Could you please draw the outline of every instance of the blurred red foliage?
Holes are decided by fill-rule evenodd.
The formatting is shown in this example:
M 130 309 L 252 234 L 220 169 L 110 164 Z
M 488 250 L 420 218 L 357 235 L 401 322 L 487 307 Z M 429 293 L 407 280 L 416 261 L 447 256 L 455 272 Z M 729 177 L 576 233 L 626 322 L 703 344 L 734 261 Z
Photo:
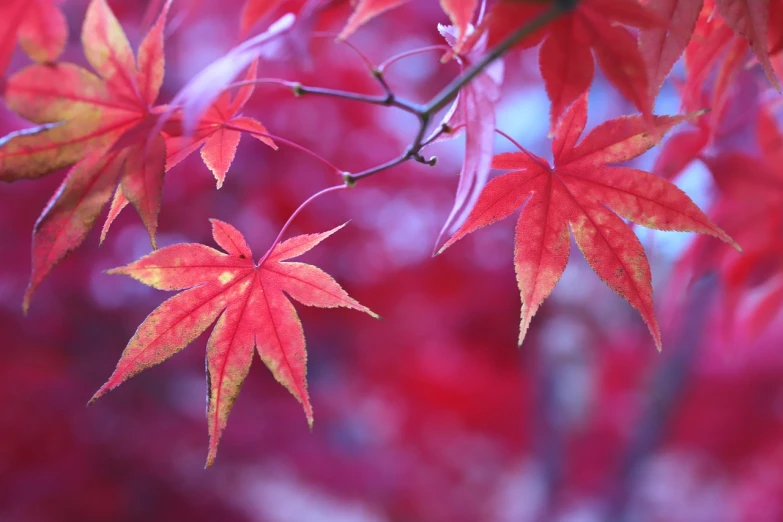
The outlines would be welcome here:
M 499 223 L 430 259 L 431 248 L 450 209 L 462 159 L 460 143 L 435 144 L 440 161 L 435 169 L 413 162 L 312 203 L 292 224 L 290 235 L 325 230 L 350 219 L 351 225 L 302 259 L 332 273 L 351 295 L 385 318 L 376 322 L 347 310 L 323 311 L 298 307 L 308 341 L 310 392 L 317 420 L 311 434 L 297 402 L 259 364 L 247 379 L 221 443 L 221 457 L 209 471 L 202 471 L 207 440 L 204 416 L 204 336 L 164 365 L 149 370 L 89 408 L 84 405 L 109 374 L 138 323 L 168 295 L 102 272 L 149 253 L 149 236 L 136 215 L 125 213 L 117 219 L 113 233 L 99 249 L 96 229 L 40 289 L 27 319 L 19 312 L 29 270 L 30 229 L 61 179 L 60 173 L 30 184 L 1 185 L 0 298 L 0 518 L 3 522 L 248 521 L 296 522 L 347 521 L 514 521 L 783 522 L 783 315 L 775 313 L 760 334 L 747 331 L 757 303 L 781 284 L 783 263 L 749 277 L 733 277 L 742 257 L 717 241 L 639 232 L 650 257 L 664 340 L 664 354 L 657 355 L 642 320 L 594 276 L 584 261 L 572 261 L 551 299 L 542 306 L 522 348 L 516 349 L 520 295 L 514 284 L 512 222 Z M 208 216 L 229 221 L 245 232 L 251 247 L 263 252 L 301 201 L 336 181 L 323 165 L 288 147 L 275 151 L 245 139 L 225 185 L 216 193 L 212 173 L 193 155 L 166 177 L 157 243 L 210 242 Z M 303 144 L 353 173 L 403 151 L 417 127 L 414 118 L 378 107 L 327 98 L 293 97 L 283 88 L 259 86 L 245 111 L 279 135 Z M 716 130 L 703 150 L 687 159 L 679 183 L 729 232 L 740 211 L 725 215 L 724 208 L 757 210 L 758 192 L 737 199 L 722 190 L 715 159 L 731 151 L 764 160 L 755 133 L 760 104 L 779 115 L 779 99 L 768 103 L 764 73 L 742 67 L 730 85 L 734 102 L 709 124 Z M 166 44 L 168 64 L 161 99 L 170 100 L 191 77 L 236 44 L 240 0 L 176 2 Z M 498 108 L 498 127 L 522 137 L 533 152 L 546 156 L 549 120 L 535 53 L 515 51 L 507 57 L 505 95 Z M 376 63 L 402 50 L 443 43 L 435 24 L 448 21 L 436 2 L 409 2 L 360 28 L 351 39 Z M 309 65 L 265 64 L 261 73 L 334 88 L 370 92 L 376 85 L 351 50 L 326 40 L 314 41 Z M 438 54 L 423 54 L 388 68 L 390 86 L 411 99 L 425 101 L 454 76 L 455 65 L 438 63 Z M 591 125 L 633 109 L 599 76 L 591 94 Z M 146 2 L 109 1 L 135 46 L 149 23 Z M 62 6 L 72 31 L 64 59 L 84 64 L 78 34 L 87 1 L 69 0 Z M 742 229 L 756 250 L 779 246 L 783 230 L 773 222 L 769 234 L 755 237 L 753 223 Z M 322 29 L 340 31 L 351 9 L 339 1 Z M 26 125 L 0 105 L 0 133 L 12 132 Z M 658 102 L 673 113 L 680 98 L 668 82 Z M 17 71 L 27 60 L 17 51 L 8 68 Z M 783 179 L 781 162 L 766 164 L 777 180 Z M 639 165 L 653 165 L 657 149 L 640 158 Z

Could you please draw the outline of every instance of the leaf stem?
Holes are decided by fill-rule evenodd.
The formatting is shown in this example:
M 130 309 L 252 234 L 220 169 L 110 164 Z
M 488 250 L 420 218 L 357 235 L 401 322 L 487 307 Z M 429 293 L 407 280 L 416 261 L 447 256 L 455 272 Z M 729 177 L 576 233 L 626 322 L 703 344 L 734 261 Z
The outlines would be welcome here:
M 542 159 L 532 153 L 515 140 L 509 135 L 505 132 L 501 130 L 496 128 L 495 132 L 500 135 L 506 139 L 515 146 L 522 152 L 526 155 L 534 162 L 543 168 L 544 170 L 551 171 L 551 166 Z
M 311 34 L 312 39 L 313 38 L 331 39 L 335 43 L 344 45 L 351 49 L 365 64 L 369 71 L 373 71 L 375 68 L 372 62 L 367 55 L 363 52 L 354 44 L 347 40 L 338 38 L 340 34 L 332 32 L 316 31 Z
M 435 45 L 404 52 L 389 58 L 376 68 L 365 55 L 351 44 L 347 44 L 359 54 L 385 92 L 385 96 L 370 95 L 320 87 L 305 86 L 300 83 L 276 78 L 265 78 L 237 82 L 227 85 L 227 89 L 244 85 L 270 83 L 290 87 L 296 96 L 312 95 L 329 97 L 382 106 L 392 106 L 414 115 L 419 119 L 419 128 L 411 144 L 403 154 L 392 160 L 355 174 L 345 173 L 308 149 L 292 143 L 290 144 L 314 156 L 337 172 L 343 174 L 346 187 L 352 187 L 358 181 L 399 165 L 411 159 L 427 165 L 435 165 L 435 157 L 428 160 L 421 155 L 421 150 L 447 130 L 444 126 L 429 138 L 425 139 L 426 132 L 435 114 L 442 109 L 469 83 L 493 62 L 499 58 L 521 40 L 573 8 L 578 4 L 578 0 L 556 0 L 551 7 L 526 24 L 514 31 L 479 60 L 455 78 L 426 104 L 422 105 L 397 98 L 383 77 L 384 70 L 394 63 L 404 58 L 420 53 L 443 49 L 448 50 L 447 46 Z M 524 151 L 522 147 L 503 132 L 502 134 Z M 327 37 L 330 33 L 316 33 L 316 37 Z M 286 142 L 278 137 L 281 142 Z
M 552 7 L 513 32 L 478 61 L 466 70 L 440 91 L 436 96 L 423 106 L 408 104 L 407 111 L 416 115 L 419 119 L 419 129 L 412 143 L 401 157 L 379 166 L 360 173 L 346 176 L 346 183 L 352 185 L 359 179 L 365 178 L 397 165 L 409 159 L 414 159 L 422 163 L 433 165 L 434 163 L 423 158 L 420 153 L 423 147 L 431 143 L 432 139 L 425 141 L 425 135 L 428 127 L 434 115 L 443 108 L 457 95 L 461 88 L 469 83 L 487 67 L 520 41 L 577 5 L 578 0 L 572 1 L 558 1 L 553 3 Z M 388 103 L 401 108 L 402 100 L 393 99 L 394 103 Z
M 420 54 L 441 50 L 447 52 L 451 51 L 450 47 L 441 43 L 440 45 L 433 45 L 402 52 L 387 59 L 378 66 L 377 70 L 384 73 L 386 69 L 393 64 L 403 59 Z
M 291 215 L 281 229 L 279 233 L 268 250 L 255 266 L 260 267 L 268 258 L 274 249 L 279 243 L 287 229 L 300 212 L 309 204 L 316 199 L 321 196 L 328 193 L 348 188 L 348 186 L 343 184 L 326 188 L 312 195 L 299 206 Z
M 341 174 L 344 172 L 322 156 L 305 146 L 291 140 L 273 134 L 256 131 L 252 131 L 245 128 L 235 126 L 228 123 L 223 123 L 222 127 L 226 129 L 242 132 L 255 136 L 259 136 L 268 138 L 274 141 L 279 142 L 305 153 L 312 157 L 337 173 Z

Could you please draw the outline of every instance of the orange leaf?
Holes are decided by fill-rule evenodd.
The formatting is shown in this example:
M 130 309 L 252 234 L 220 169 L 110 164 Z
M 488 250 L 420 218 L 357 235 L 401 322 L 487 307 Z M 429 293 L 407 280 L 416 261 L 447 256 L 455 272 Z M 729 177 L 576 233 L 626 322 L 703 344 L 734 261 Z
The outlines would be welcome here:
M 33 271 L 23 307 L 27 309 L 32 293 L 44 277 L 67 253 L 80 245 L 120 181 L 124 195 L 138 210 L 154 244 L 166 154 L 162 136 L 149 137 L 155 119 L 151 112 L 163 79 L 163 30 L 170 2 L 166 4 L 156 23 L 141 44 L 137 63 L 124 32 L 105 0 L 92 0 L 86 12 L 82 33 L 85 56 L 97 75 L 74 64 L 33 65 L 15 74 L 8 81 L 4 95 L 9 108 L 30 121 L 42 125 L 36 129 L 14 133 L 0 141 L 0 179 L 7 181 L 40 177 L 63 167 L 74 166 L 36 224 L 33 240 Z M 109 217 L 104 233 L 123 205 L 118 203 Z
M 94 395 L 91 402 L 143 370 L 165 360 L 181 350 L 217 320 L 207 346 L 209 451 L 206 466 L 212 465 L 230 411 L 248 372 L 254 347 L 275 378 L 302 403 L 309 426 L 313 421 L 312 408 L 307 390 L 305 341 L 300 321 L 287 295 L 305 305 L 327 308 L 348 307 L 377 316 L 352 298 L 326 273 L 311 265 L 285 261 L 304 253 L 338 230 L 341 226 L 324 233 L 299 236 L 277 245 L 263 264 L 257 265 L 243 235 L 227 223 L 212 219 L 214 239 L 226 253 L 198 244 L 179 244 L 161 249 L 127 266 L 115 269 L 108 273 L 128 275 L 149 286 L 164 290 L 185 290 L 166 301 L 148 316 L 138 329 L 123 353 L 115 371 L 103 387 Z

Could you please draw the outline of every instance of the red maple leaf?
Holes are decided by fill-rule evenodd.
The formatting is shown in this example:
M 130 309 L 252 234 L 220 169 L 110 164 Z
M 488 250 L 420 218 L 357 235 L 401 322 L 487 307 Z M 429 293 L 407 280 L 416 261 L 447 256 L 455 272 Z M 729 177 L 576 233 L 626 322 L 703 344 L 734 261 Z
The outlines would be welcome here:
M 736 135 L 742 136 L 747 132 L 752 132 L 752 121 L 745 116 L 753 113 L 757 104 L 757 95 L 755 77 L 744 68 L 749 43 L 743 38 L 727 39 L 726 49 L 711 84 L 712 92 L 700 91 L 693 93 L 694 89 L 705 87 L 702 78 L 690 84 L 691 75 L 682 87 L 683 95 L 682 107 L 689 112 L 709 107 L 711 110 L 699 117 L 697 122 L 698 128 L 684 130 L 670 137 L 664 144 L 653 169 L 658 174 L 670 179 L 678 174 L 692 161 L 700 158 L 707 149 L 719 143 L 725 145 Z M 744 121 L 737 122 L 737 112 Z M 737 107 L 742 107 L 741 111 L 736 111 Z
M 559 17 L 521 42 L 522 47 L 533 47 L 543 40 L 539 53 L 539 63 L 546 90 L 551 102 L 551 128 L 553 129 L 565 109 L 590 87 L 594 76 L 594 64 L 592 51 L 609 81 L 647 117 L 652 114 L 652 101 L 649 95 L 649 82 L 646 65 L 638 48 L 635 35 L 619 24 L 642 28 L 666 26 L 666 22 L 646 7 L 633 0 L 582 0 L 569 12 Z M 507 0 L 494 5 L 481 25 L 479 32 L 488 29 L 491 46 L 543 13 L 551 2 L 531 3 Z
M 250 83 L 240 87 L 234 97 L 227 91 L 220 95 L 204 114 L 192 136 L 182 136 L 180 113 L 176 113 L 166 122 L 166 130 L 173 129 L 172 135 L 165 140 L 166 150 L 166 158 L 165 171 L 167 172 L 196 150 L 201 149 L 201 155 L 205 164 L 212 172 L 216 179 L 218 190 L 222 187 L 227 172 L 233 162 L 243 131 L 276 150 L 277 146 L 272 139 L 267 136 L 268 130 L 255 119 L 241 115 L 242 110 L 254 92 L 254 84 Z M 111 226 L 122 210 L 130 203 L 122 185 L 117 187 L 112 203 L 101 233 L 102 244 Z M 257 61 L 253 61 L 244 80 L 251 83 L 256 77 L 257 69 Z
M 780 92 L 780 86 L 770 61 L 768 42 L 768 27 L 770 4 L 775 4 L 777 0 L 715 0 L 716 7 L 728 26 L 732 28 L 734 32 L 746 38 L 769 80 L 776 89 Z
M 399 6 L 410 0 L 358 0 L 357 6 L 339 36 L 340 39 L 345 39 L 358 29 L 362 25 L 366 23 L 373 18 L 391 9 Z
M 449 17 L 456 31 L 455 37 L 455 41 L 453 45 L 455 53 L 460 53 L 463 42 L 468 34 L 470 24 L 479 1 L 477 0 L 440 0 L 441 7 Z
M 4 0 L 0 6 L 0 76 L 3 75 L 12 55 L 17 42 L 27 55 L 37 62 L 54 62 L 63 51 L 67 42 L 68 32 L 67 22 L 62 12 L 57 6 L 63 0 Z
M 140 326 L 124 351 L 116 369 L 106 383 L 94 396 L 91 402 L 143 370 L 163 361 L 180 351 L 217 320 L 207 346 L 209 451 L 207 467 L 214 461 L 219 440 L 231 409 L 249 369 L 254 347 L 275 378 L 302 403 L 309 425 L 313 424 L 313 414 L 307 390 L 305 341 L 301 324 L 294 308 L 286 294 L 302 304 L 327 308 L 348 307 L 377 316 L 349 296 L 331 276 L 312 265 L 285 261 L 304 254 L 344 225 L 323 233 L 297 236 L 277 245 L 256 264 L 243 235 L 229 224 L 212 219 L 213 238 L 226 253 L 200 244 L 180 244 L 163 248 L 124 267 L 113 269 L 108 273 L 128 275 L 145 284 L 161 290 L 185 290 L 166 301 L 150 314 Z
M 226 175 L 235 155 L 243 131 L 276 150 L 276 145 L 267 135 L 268 131 L 261 123 L 252 118 L 242 116 L 241 112 L 253 94 L 255 86 L 252 82 L 257 78 L 257 60 L 251 64 L 244 80 L 246 84 L 241 86 L 233 98 L 229 91 L 223 92 L 208 109 L 199 122 L 192 137 L 185 137 L 169 140 L 170 151 L 167 163 L 167 171 L 194 151 L 200 149 L 202 158 L 206 166 L 211 170 L 217 181 L 217 188 L 222 188 Z
M 727 59 L 736 61 L 738 52 L 750 46 L 770 82 L 776 89 L 781 90 L 771 58 L 783 44 L 783 30 L 776 26 L 783 21 L 783 9 L 779 0 L 768 2 L 764 0 L 676 0 L 676 6 L 671 6 L 673 0 L 665 0 L 666 7 L 656 3 L 651 9 L 673 9 L 673 27 L 677 27 L 677 32 L 662 33 L 660 29 L 642 30 L 640 37 L 640 45 L 649 64 L 659 59 L 659 73 L 666 74 L 665 67 L 670 63 L 683 41 L 689 42 L 685 51 L 685 61 L 688 71 L 682 97 L 686 104 L 697 98 L 714 67 Z M 701 8 L 694 25 L 690 25 L 696 7 Z M 727 55 L 725 51 L 730 44 L 734 46 Z M 658 46 L 662 46 L 663 52 L 658 55 Z
M 351 35 L 362 25 L 381 14 L 405 3 L 410 0 L 358 0 L 357 6 L 339 36 L 340 39 L 344 39 Z M 461 45 L 480 0 L 440 0 L 441 7 L 451 20 L 457 31 L 457 53 Z
M 493 159 L 493 168 L 514 171 L 494 179 L 487 185 L 466 222 L 446 244 L 441 251 L 471 232 L 508 216 L 516 210 L 523 208 L 516 228 L 514 262 L 523 304 L 521 322 L 520 345 L 524 338 L 532 318 L 543 301 L 551 292 L 565 269 L 569 256 L 569 226 L 580 249 L 591 267 L 607 285 L 639 311 L 650 331 L 657 347 L 661 349 L 661 337 L 653 306 L 650 268 L 642 246 L 633 231 L 620 217 L 642 226 L 663 230 L 694 231 L 715 236 L 727 242 L 734 241 L 704 215 L 685 193 L 669 182 L 641 170 L 606 165 L 633 159 L 656 144 L 670 128 L 686 119 L 686 116 L 654 117 L 650 123 L 638 116 L 618 118 L 601 124 L 577 144 L 587 120 L 587 97 L 583 94 L 566 112 L 556 130 L 552 144 L 554 168 L 545 160 L 526 152 L 500 154 Z
M 663 19 L 671 21 L 668 25 L 646 27 L 641 29 L 638 36 L 639 48 L 646 67 L 649 84 L 649 92 L 650 100 L 654 101 L 664 81 L 677 61 L 683 53 L 691 39 L 702 9 L 702 0 L 659 0 L 647 3 L 648 8 L 654 13 Z
M 98 76 L 74 64 L 34 65 L 19 72 L 9 79 L 6 91 L 6 100 L 10 108 L 28 120 L 44 125 L 36 129 L 15 133 L 3 140 L 0 150 L 0 179 L 7 181 L 39 177 L 66 166 L 74 165 L 36 222 L 33 237 L 33 264 L 31 278 L 24 300 L 24 310 L 28 308 L 32 293 L 51 270 L 69 252 L 82 243 L 119 181 L 125 196 L 134 204 L 150 234 L 153 244 L 160 203 L 166 153 L 164 137 L 131 132 L 135 129 L 151 129 L 153 105 L 163 82 L 164 69 L 163 34 L 169 2 L 150 31 L 143 40 L 135 58 L 125 34 L 105 0 L 93 0 L 86 11 L 82 35 L 85 56 Z
M 775 306 L 783 297 L 783 259 L 780 254 L 783 250 L 783 164 L 783 137 L 773 112 L 763 105 L 758 112 L 755 131 L 761 153 L 757 155 L 723 150 L 714 156 L 706 156 L 702 159 L 709 169 L 720 191 L 710 215 L 718 224 L 746 247 L 746 254 L 739 256 L 725 248 L 699 241 L 695 243 L 678 267 L 678 272 L 688 271 L 698 276 L 711 271 L 718 272 L 722 277 L 725 290 L 724 307 L 728 326 L 734 324 L 744 297 L 761 284 L 766 284 L 767 294 L 760 299 L 753 299 L 749 309 L 749 331 L 753 337 L 767 326 L 775 314 Z

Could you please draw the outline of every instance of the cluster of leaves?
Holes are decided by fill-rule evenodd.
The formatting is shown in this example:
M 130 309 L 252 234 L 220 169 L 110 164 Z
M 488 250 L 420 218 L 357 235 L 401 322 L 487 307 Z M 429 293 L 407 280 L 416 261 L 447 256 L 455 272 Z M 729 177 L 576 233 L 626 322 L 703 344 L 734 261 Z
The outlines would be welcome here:
M 440 0 L 440 6 L 454 25 L 440 28 L 449 46 L 443 60 L 455 59 L 464 71 L 424 106 L 403 101 L 387 86 L 382 67 L 369 67 L 386 95 L 376 96 L 308 87 L 281 80 L 258 78 L 259 60 L 302 58 L 315 26 L 343 13 L 342 1 L 247 0 L 239 21 L 242 35 L 266 25 L 190 81 L 168 105 L 156 105 L 165 72 L 164 41 L 169 0 L 134 54 L 123 30 L 105 0 L 91 0 L 82 27 L 83 52 L 92 70 L 58 60 L 67 36 L 65 21 L 52 0 L 6 3 L 0 10 L 0 71 L 6 67 L 16 42 L 37 62 L 7 77 L 3 91 L 8 108 L 37 126 L 12 133 L 0 141 L 0 180 L 36 179 L 65 167 L 70 170 L 35 224 L 32 249 L 32 272 L 23 305 L 26 312 L 33 294 L 55 265 L 82 242 L 108 204 L 101 242 L 121 210 L 131 203 L 145 225 L 154 248 L 165 174 L 197 149 L 221 188 L 243 132 L 272 148 L 287 141 L 241 113 L 260 82 L 289 85 L 296 95 L 325 95 L 404 110 L 419 117 L 420 131 L 400 158 L 358 173 L 347 173 L 322 160 L 344 178 L 344 184 L 325 191 L 352 187 L 360 180 L 410 160 L 431 164 L 420 152 L 432 143 L 466 133 L 465 155 L 455 202 L 441 234 L 452 234 L 441 251 L 469 233 L 523 209 L 516 228 L 514 261 L 522 302 L 520 344 L 535 313 L 558 282 L 568 262 L 571 233 L 591 267 L 605 283 L 640 312 L 659 350 L 663 342 L 653 308 L 651 270 L 641 244 L 625 220 L 653 229 L 702 232 L 751 251 L 742 261 L 714 241 L 696 241 L 683 271 L 706 271 L 722 263 L 736 297 L 747 285 L 758 284 L 757 259 L 779 264 L 781 231 L 779 158 L 782 140 L 771 105 L 754 92 L 750 97 L 759 107 L 756 127 L 761 159 L 720 145 L 721 131 L 739 96 L 737 82 L 756 73 L 747 66 L 749 51 L 775 89 L 783 63 L 783 2 L 779 0 L 669 0 L 644 4 L 634 0 L 518 1 Z M 230 410 L 248 370 L 254 347 L 276 378 L 302 403 L 310 425 L 313 418 L 306 385 L 306 350 L 301 325 L 287 295 L 304 304 L 323 307 L 343 306 L 374 314 L 347 295 L 331 277 L 309 264 L 283 262 L 309 250 L 336 230 L 280 241 L 288 224 L 257 263 L 242 235 L 229 224 L 213 220 L 213 237 L 224 252 L 193 244 L 169 246 L 114 271 L 162 290 L 184 290 L 151 313 L 128 344 L 113 375 L 95 398 L 137 373 L 172 356 L 216 321 L 208 346 L 210 465 Z M 503 79 L 502 55 L 514 46 L 524 49 L 539 45 L 540 70 L 549 99 L 554 166 L 515 143 L 520 152 L 493 156 L 497 104 Z M 580 140 L 587 123 L 588 93 L 595 77 L 593 54 L 607 79 L 641 113 L 604 122 Z M 723 192 L 709 217 L 669 180 L 695 158 L 706 162 Z M 683 53 L 687 75 L 681 88 L 684 115 L 656 117 L 652 110 L 664 81 Z M 359 0 L 338 38 L 344 40 L 369 21 L 407 0 Z M 687 121 L 698 127 L 675 134 L 666 144 L 653 174 L 623 165 L 661 142 L 668 130 Z M 763 327 L 783 300 L 783 291 L 775 288 L 759 307 L 756 323 Z M 756 218 L 769 222 L 769 233 L 761 244 L 745 244 L 743 233 Z M 451 107 L 435 130 L 429 123 L 451 101 Z M 487 183 L 491 168 L 513 171 Z M 754 179 L 737 174 L 754 163 Z M 244 69 L 244 79 L 232 83 Z

